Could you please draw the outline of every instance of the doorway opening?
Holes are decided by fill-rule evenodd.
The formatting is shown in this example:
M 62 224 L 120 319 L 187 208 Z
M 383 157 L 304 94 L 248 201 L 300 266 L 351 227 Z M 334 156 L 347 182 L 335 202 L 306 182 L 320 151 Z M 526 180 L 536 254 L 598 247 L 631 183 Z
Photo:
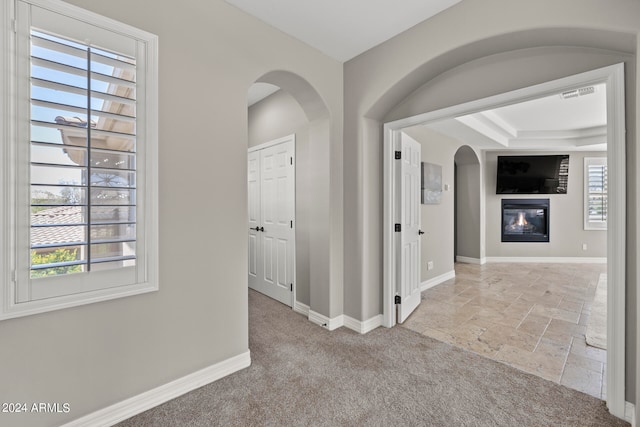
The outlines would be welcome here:
M 289 169 L 293 169 L 294 215 L 283 215 L 282 231 L 294 232 L 292 246 L 278 245 L 278 238 L 272 239 L 274 256 L 280 257 L 283 251 L 295 251 L 292 273 L 279 287 L 286 304 L 312 321 L 321 325 L 329 324 L 331 309 L 329 296 L 341 283 L 330 280 L 334 271 L 335 256 L 328 256 L 334 253 L 336 242 L 329 238 L 335 225 L 335 216 L 330 214 L 335 207 L 333 193 L 329 190 L 335 183 L 331 178 L 332 168 L 336 168 L 329 155 L 331 143 L 332 129 L 328 108 L 316 90 L 305 79 L 291 72 L 279 70 L 269 72 L 259 77 L 249 90 L 248 125 L 248 148 L 255 153 L 295 135 L 292 154 L 288 154 Z M 269 228 L 263 223 L 248 225 L 255 242 L 264 241 Z M 285 296 L 287 285 L 291 298 Z M 248 262 L 247 278 L 250 278 Z
M 469 145 L 463 145 L 456 150 L 454 160 L 454 261 L 475 264 L 484 264 L 484 227 L 480 226 L 484 223 L 484 213 L 482 207 L 483 199 L 481 165 L 477 152 Z
M 385 124 L 384 159 L 384 266 L 383 319 L 385 326 L 393 326 L 395 322 L 393 311 L 395 294 L 399 292 L 394 281 L 396 267 L 393 256 L 398 250 L 392 235 L 393 219 L 397 197 L 394 180 L 396 175 L 393 153 L 397 148 L 398 135 L 406 128 L 418 125 L 428 125 L 447 119 L 454 119 L 491 109 L 547 96 L 560 94 L 593 85 L 602 84 L 606 86 L 606 137 L 607 143 L 606 154 L 609 171 L 607 195 L 608 199 L 608 220 L 606 236 L 607 246 L 607 278 L 609 282 L 607 302 L 607 323 L 606 388 L 607 405 L 613 413 L 624 414 L 624 398 L 625 286 L 625 171 L 624 108 L 624 67 L 620 64 L 496 96 L 392 122 Z M 488 238 L 498 232 L 500 219 L 488 218 L 491 203 L 499 203 L 500 198 L 487 199 L 487 194 L 480 194 L 482 209 L 488 215 L 481 219 L 481 229 L 487 230 L 482 243 L 482 250 L 486 249 Z M 483 162 L 495 160 L 495 154 L 484 154 Z M 483 180 L 488 180 L 489 174 L 483 174 Z M 499 261 L 501 257 L 496 257 L 490 261 Z M 480 257 L 480 265 L 484 257 L 483 253 Z M 458 243 L 460 238 L 458 229 Z

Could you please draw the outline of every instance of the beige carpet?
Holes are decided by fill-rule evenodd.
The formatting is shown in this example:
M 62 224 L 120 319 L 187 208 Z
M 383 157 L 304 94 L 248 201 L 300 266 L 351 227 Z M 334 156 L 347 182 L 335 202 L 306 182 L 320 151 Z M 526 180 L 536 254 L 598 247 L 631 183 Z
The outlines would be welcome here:
M 597 399 L 472 353 L 418 334 L 405 328 L 379 328 L 364 336 L 343 328 L 329 332 L 313 324 L 287 307 L 250 290 L 249 303 L 250 345 L 252 360 L 250 367 L 164 404 L 120 424 L 124 426 L 468 426 L 629 426 L 608 413 L 603 402 Z
M 607 278 L 606 274 L 601 274 L 597 286 L 595 295 L 587 325 L 586 336 L 586 341 L 588 345 L 606 350 L 607 342 Z

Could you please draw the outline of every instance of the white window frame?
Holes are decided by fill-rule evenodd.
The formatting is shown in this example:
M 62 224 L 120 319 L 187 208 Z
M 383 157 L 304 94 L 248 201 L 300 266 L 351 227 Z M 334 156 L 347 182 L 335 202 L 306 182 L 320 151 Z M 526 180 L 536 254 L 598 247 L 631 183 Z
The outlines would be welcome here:
M 583 208 L 584 218 L 584 230 L 588 231 L 599 230 L 607 231 L 607 221 L 603 222 L 599 221 L 595 222 L 589 219 L 589 197 L 590 193 L 589 186 L 589 166 L 595 165 L 598 166 L 607 166 L 607 157 L 584 157 L 584 182 L 583 186 L 584 190 L 584 204 Z
M 0 146 L 0 320 L 34 314 L 154 291 L 158 290 L 158 131 L 157 99 L 158 95 L 158 41 L 155 35 L 58 0 L 9 0 L 0 5 L 0 85 L 3 95 L 0 101 L 0 132 L 3 142 Z M 29 222 L 25 220 L 24 194 L 29 190 L 21 153 L 25 144 L 20 145 L 24 126 L 24 109 L 18 97 L 25 93 L 25 80 L 18 56 L 17 40 L 23 18 L 18 13 L 25 4 L 58 13 L 74 20 L 134 39 L 142 48 L 136 58 L 143 73 L 138 73 L 140 91 L 137 100 L 140 112 L 137 117 L 136 154 L 137 167 L 136 212 L 136 263 L 134 280 L 119 281 L 117 271 L 82 273 L 51 278 L 52 282 L 81 281 L 85 284 L 68 294 L 37 299 L 29 298 L 29 262 L 29 239 L 23 238 L 30 235 L 25 229 Z

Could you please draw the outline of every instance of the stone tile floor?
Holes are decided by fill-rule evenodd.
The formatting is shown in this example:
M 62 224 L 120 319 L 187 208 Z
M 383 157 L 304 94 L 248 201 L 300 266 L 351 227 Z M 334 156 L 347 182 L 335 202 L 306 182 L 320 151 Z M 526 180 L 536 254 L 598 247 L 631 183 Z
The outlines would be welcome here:
M 606 264 L 533 264 L 502 263 L 479 265 L 456 263 L 456 278 L 422 292 L 422 302 L 403 326 L 427 336 L 459 346 L 604 400 L 605 394 L 605 375 L 606 351 L 586 345 L 585 332 L 599 275 L 606 272 Z

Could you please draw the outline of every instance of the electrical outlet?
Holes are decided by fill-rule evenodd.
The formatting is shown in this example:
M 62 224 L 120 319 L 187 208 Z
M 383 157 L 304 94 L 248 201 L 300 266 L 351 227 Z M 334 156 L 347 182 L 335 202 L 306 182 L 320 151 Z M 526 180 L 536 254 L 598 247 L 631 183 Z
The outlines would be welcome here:
M 427 270 L 432 270 L 434 267 L 434 262 L 432 261 L 428 261 L 427 264 Z
M 587 250 L 587 245 L 588 244 L 584 243 L 582 245 L 582 250 L 585 251 Z

